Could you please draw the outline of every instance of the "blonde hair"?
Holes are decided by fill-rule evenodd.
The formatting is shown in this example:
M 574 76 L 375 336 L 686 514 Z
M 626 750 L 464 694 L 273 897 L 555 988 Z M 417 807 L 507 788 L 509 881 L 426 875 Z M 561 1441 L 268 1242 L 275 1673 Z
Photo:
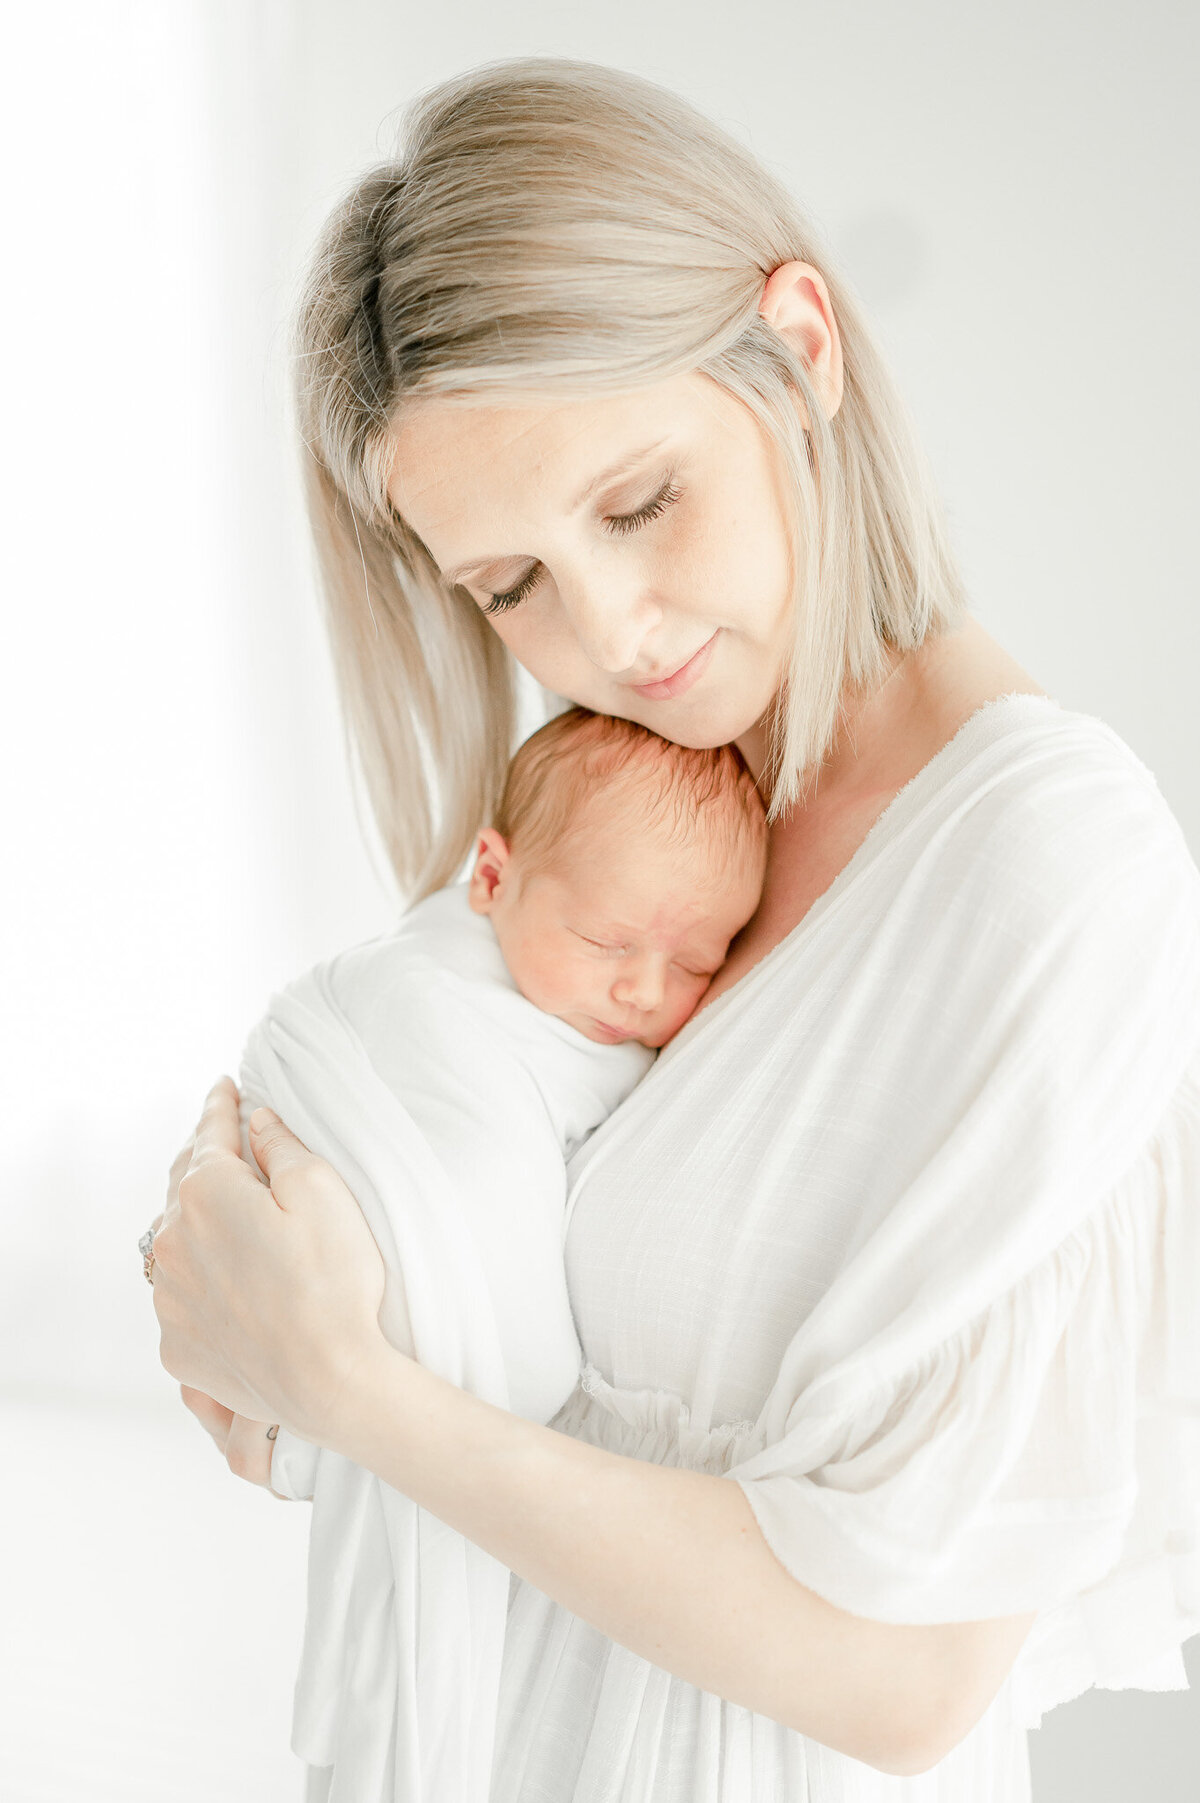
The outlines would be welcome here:
M 785 479 L 795 598 L 793 643 L 772 718 L 766 782 L 772 819 L 799 796 L 833 740 L 845 685 L 873 685 L 884 675 L 889 645 L 905 652 L 958 617 L 963 594 L 927 469 L 905 411 L 857 303 L 787 189 L 742 146 L 677 95 L 628 72 L 571 59 L 528 57 L 488 64 L 434 86 L 406 110 L 396 157 L 365 173 L 328 218 L 311 265 L 297 322 L 297 405 L 310 509 L 346 723 L 376 819 L 402 889 L 416 899 L 457 875 L 480 823 L 494 812 L 515 735 L 515 670 L 506 649 L 468 593 L 444 582 L 426 548 L 387 496 L 396 421 L 408 400 L 435 396 L 453 404 L 584 399 L 699 371 L 745 403 L 774 447 Z M 841 405 L 828 421 L 803 360 L 757 310 L 767 274 L 793 258 L 821 268 L 839 327 L 845 379 Z
M 716 852 L 712 885 L 723 888 L 731 871 L 764 874 L 767 843 L 766 815 L 759 792 L 741 754 L 731 745 L 700 749 L 681 746 L 634 722 L 574 706 L 526 738 L 513 757 L 493 822 L 527 875 L 550 869 L 576 837 L 595 824 L 594 805 L 598 801 L 620 813 L 633 813 L 662 832 L 667 843 L 682 847 L 699 843 Z

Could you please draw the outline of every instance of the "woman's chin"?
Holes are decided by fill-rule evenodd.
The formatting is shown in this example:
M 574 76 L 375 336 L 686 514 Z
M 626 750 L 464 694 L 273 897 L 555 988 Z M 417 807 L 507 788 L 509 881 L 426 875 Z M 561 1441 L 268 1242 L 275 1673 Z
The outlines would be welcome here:
M 741 705 L 732 697 L 697 698 L 694 702 L 688 695 L 675 701 L 650 702 L 638 699 L 639 705 L 630 708 L 623 716 L 676 743 L 692 749 L 711 749 L 736 742 L 757 728 L 765 710 L 755 702 Z

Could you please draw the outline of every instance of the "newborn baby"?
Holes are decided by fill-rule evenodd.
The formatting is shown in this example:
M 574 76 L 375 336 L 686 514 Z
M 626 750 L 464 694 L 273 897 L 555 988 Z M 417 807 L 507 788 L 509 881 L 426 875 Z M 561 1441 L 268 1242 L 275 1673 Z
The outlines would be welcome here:
M 343 953 L 278 994 L 248 1042 L 240 1075 L 243 1123 L 261 1102 L 273 1107 L 305 1143 L 337 1168 L 362 1205 L 388 1270 L 379 1323 L 398 1348 L 486 1400 L 545 1424 L 574 1390 L 581 1362 L 561 1258 L 568 1156 L 620 1102 L 694 1010 L 759 899 L 765 869 L 766 827 L 760 797 L 736 750 L 681 748 L 632 723 L 573 708 L 533 734 L 514 756 L 494 824 L 480 833 L 470 881 L 434 893 L 409 910 L 396 932 Z M 270 1478 L 278 1494 L 314 1499 L 305 1644 L 295 1698 L 292 1747 L 312 1768 L 309 1796 L 354 1801 L 486 1796 L 508 1577 L 505 1568 L 364 1470 L 279 1430 Z

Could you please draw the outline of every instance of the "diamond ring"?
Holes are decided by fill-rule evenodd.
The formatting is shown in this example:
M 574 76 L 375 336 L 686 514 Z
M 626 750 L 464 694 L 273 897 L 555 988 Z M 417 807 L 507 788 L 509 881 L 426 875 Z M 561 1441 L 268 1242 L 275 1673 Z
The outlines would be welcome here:
M 153 1245 L 154 1233 L 153 1229 L 148 1229 L 138 1242 L 138 1248 L 143 1256 L 143 1270 L 147 1281 L 153 1285 L 154 1279 L 153 1275 L 154 1263 Z

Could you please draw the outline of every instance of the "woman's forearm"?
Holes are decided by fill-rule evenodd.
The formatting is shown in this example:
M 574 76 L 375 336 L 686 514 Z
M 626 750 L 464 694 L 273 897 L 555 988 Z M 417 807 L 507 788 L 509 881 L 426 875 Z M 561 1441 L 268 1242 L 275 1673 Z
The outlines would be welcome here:
M 1010 1664 L 1025 1632 L 984 1636 L 992 1661 L 980 1670 L 981 1629 L 998 1629 L 997 1623 L 909 1628 L 872 1622 L 844 1613 L 793 1579 L 768 1548 L 741 1488 L 729 1479 L 616 1455 L 495 1407 L 444 1381 L 388 1346 L 355 1386 L 352 1411 L 339 1421 L 335 1447 L 456 1529 L 572 1613 L 641 1657 L 704 1690 L 761 1714 L 885 1771 L 925 1770 L 970 1728 Z

